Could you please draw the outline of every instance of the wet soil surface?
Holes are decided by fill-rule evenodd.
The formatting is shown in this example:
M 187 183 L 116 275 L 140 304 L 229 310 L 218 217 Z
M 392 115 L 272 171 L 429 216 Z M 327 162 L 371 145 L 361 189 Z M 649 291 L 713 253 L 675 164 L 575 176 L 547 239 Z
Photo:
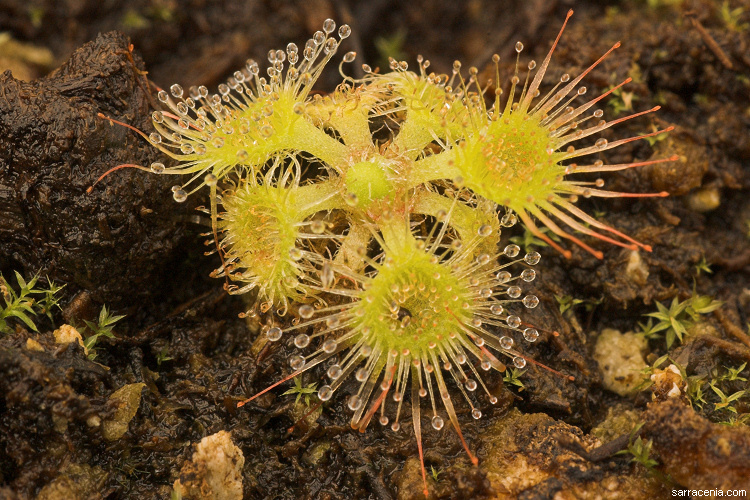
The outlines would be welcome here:
M 335 2 L 174 2 L 170 0 L 35 2 L 0 0 L 0 28 L 19 40 L 52 50 L 59 69 L 30 62 L 39 79 L 22 82 L 6 71 L 0 79 L 0 270 L 7 279 L 17 270 L 27 277 L 38 272 L 66 286 L 54 326 L 94 320 L 103 304 L 126 316 L 115 328 L 116 339 L 102 339 L 93 361 L 78 343 L 55 344 L 52 322 L 39 321 L 39 334 L 16 324 L 14 332 L 0 335 L 0 498 L 167 498 L 200 439 L 226 429 L 245 457 L 242 478 L 245 498 L 418 498 L 423 494 L 412 425 L 396 434 L 375 425 L 362 434 L 351 431 L 345 400 L 336 397 L 308 419 L 282 387 L 238 410 L 235 404 L 288 374 L 292 342 L 264 345 L 255 324 L 237 317 L 246 307 L 207 275 L 220 263 L 204 253 L 205 221 L 193 205 L 173 203 L 170 188 L 175 180 L 130 169 L 116 170 L 88 193 L 91 184 L 112 166 L 166 161 L 138 135 L 99 117 L 99 113 L 150 132 L 150 102 L 157 86 L 218 84 L 248 57 L 264 60 L 267 50 L 303 41 L 329 17 L 352 24 L 351 49 L 371 65 L 383 65 L 384 45 L 411 62 L 422 52 L 436 71 L 449 72 L 454 58 L 483 69 L 495 51 L 502 56 L 501 71 L 510 78 L 515 65 L 514 41 L 522 40 L 530 57 L 542 60 L 569 7 L 576 11 L 555 53 L 548 80 L 582 71 L 619 39 L 624 45 L 587 76 L 588 95 L 597 95 L 630 76 L 634 81 L 604 109 L 606 118 L 661 105 L 660 112 L 623 123 L 603 135 L 611 140 L 675 125 L 675 131 L 654 141 L 636 141 L 607 152 L 608 164 L 678 155 L 680 160 L 606 175 L 606 189 L 628 192 L 670 192 L 670 198 L 581 200 L 579 207 L 654 248 L 634 264 L 630 250 L 589 242 L 605 253 L 602 261 L 573 247 L 570 260 L 544 247 L 535 288 L 542 302 L 529 319 L 548 333 L 524 350 L 530 357 L 575 378 L 573 382 L 532 367 L 521 378 L 523 389 L 491 373 L 486 382 L 500 402 L 480 408 L 485 416 L 476 422 L 463 407 L 458 413 L 463 432 L 481 462 L 473 468 L 454 432 L 425 429 L 423 436 L 431 497 L 440 498 L 667 498 L 672 488 L 750 488 L 750 442 L 746 424 L 720 425 L 750 411 L 749 369 L 722 385 L 727 392 L 749 391 L 734 403 L 735 414 L 721 408 L 717 393 L 705 385 L 704 402 L 669 395 L 672 385 L 622 396 L 605 388 L 593 346 L 604 327 L 635 332 L 657 305 L 704 294 L 725 302 L 720 310 L 703 316 L 688 337 L 667 349 L 664 338 L 652 338 L 644 355 L 649 365 L 665 353 L 691 377 L 717 382 L 726 369 L 750 362 L 746 325 L 750 316 L 750 23 L 750 3 L 698 1 L 631 2 L 495 1 Z M 111 395 L 127 384 L 144 384 L 136 413 L 122 437 L 108 439 L 104 430 L 122 405 Z M 641 421 L 640 440 L 652 442 L 652 469 L 632 462 L 634 454 L 615 454 L 637 439 L 629 433 Z M 337 79 L 334 72 L 318 86 L 329 91 Z M 304 384 L 318 381 L 323 371 L 306 374 Z M 521 227 L 506 235 L 524 237 Z

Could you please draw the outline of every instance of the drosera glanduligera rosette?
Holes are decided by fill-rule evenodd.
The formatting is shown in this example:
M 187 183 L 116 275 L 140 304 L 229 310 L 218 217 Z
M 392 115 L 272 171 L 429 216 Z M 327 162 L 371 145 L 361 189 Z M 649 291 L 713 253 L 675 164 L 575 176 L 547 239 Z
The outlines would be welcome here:
M 266 70 L 251 59 L 212 95 L 204 86 L 184 90 L 179 84 L 157 94 L 161 109 L 153 112 L 154 133 L 142 135 L 176 163 L 170 168 L 161 163 L 139 168 L 158 174 L 188 174 L 183 184 L 173 186 L 173 197 L 179 203 L 204 185 L 210 189 L 212 234 L 223 264 L 216 272 L 230 293 L 250 294 L 252 306 L 245 314 L 262 317 L 262 331 L 270 342 L 290 340 L 300 351 L 288 361 L 290 372 L 279 381 L 238 406 L 317 366 L 327 377 L 317 392 L 322 403 L 341 393 L 353 413 L 351 426 L 363 432 L 373 418 L 399 432 L 402 419 L 411 418 L 427 493 L 421 435 L 424 409 L 434 429 L 444 428 L 446 415 L 474 464 L 478 462 L 463 437 L 454 405 L 468 405 L 472 417 L 481 418 L 483 401 L 498 401 L 483 381 L 482 372 L 538 364 L 523 354 L 512 335 L 533 343 L 544 334 L 522 318 L 524 309 L 537 307 L 538 297 L 524 293 L 523 285 L 535 279 L 539 253 L 522 254 L 518 245 L 501 245 L 501 229 L 520 221 L 535 235 L 568 257 L 571 253 L 538 227 L 538 223 L 601 259 L 602 251 L 590 245 L 598 240 L 635 250 L 651 247 L 591 217 L 575 205 L 578 197 L 666 197 L 666 193 L 622 193 L 603 190 L 604 180 L 578 180 L 581 173 L 602 173 L 673 160 L 677 157 L 610 165 L 592 155 L 672 129 L 609 141 L 593 136 L 622 122 L 656 111 L 657 107 L 607 122 L 597 106 L 630 79 L 587 101 L 583 78 L 618 47 L 619 42 L 577 76 L 563 75 L 555 85 L 547 86 L 543 79 L 572 10 L 543 61 L 521 64 L 522 43 L 517 44 L 516 70 L 508 85 L 499 84 L 499 56 L 494 56 L 495 82 L 480 82 L 476 67 L 464 74 L 457 60 L 450 75 L 429 72 L 430 62 L 419 56 L 415 73 L 406 62 L 391 59 L 389 70 L 382 72 L 363 64 L 364 78 L 347 77 L 344 65 L 353 62 L 356 54 L 347 51 L 338 66 L 343 82 L 327 96 L 311 92 L 320 74 L 351 30 L 329 19 L 302 48 L 291 42 L 284 50 L 269 50 Z M 455 402 L 450 394 L 457 391 L 463 396 Z

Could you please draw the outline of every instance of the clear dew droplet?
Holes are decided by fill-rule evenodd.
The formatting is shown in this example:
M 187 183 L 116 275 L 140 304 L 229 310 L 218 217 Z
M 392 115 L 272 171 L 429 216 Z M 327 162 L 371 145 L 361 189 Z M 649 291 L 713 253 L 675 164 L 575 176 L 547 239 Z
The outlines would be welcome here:
M 320 220 L 313 220 L 310 224 L 310 230 L 315 234 L 322 234 L 325 230 L 326 226 L 324 222 Z
M 165 167 L 163 163 L 159 162 L 155 162 L 150 165 L 150 169 L 152 173 L 159 174 L 163 173 L 165 169 Z
M 351 29 L 349 25 L 345 24 L 344 24 L 339 27 L 338 33 L 340 38 L 344 39 L 350 36 L 351 34 Z
M 329 38 L 328 40 L 327 38 L 324 48 L 324 52 L 327 54 L 331 54 L 336 51 L 338 44 L 334 38 Z
M 536 276 L 536 271 L 532 269 L 525 269 L 521 274 L 521 279 L 526 282 L 530 282 L 534 280 Z
M 282 336 L 282 332 L 281 328 L 277 327 L 272 327 L 267 331 L 266 335 L 269 341 L 275 341 L 273 342 L 280 340 Z
M 208 173 L 204 178 L 204 181 L 206 185 L 210 187 L 215 186 L 217 185 L 218 179 L 216 175 Z
M 507 245 L 504 249 L 503 253 L 508 257 L 512 258 L 516 257 L 519 253 L 520 252 L 520 248 L 518 245 L 512 244 L 511 245 Z
M 333 353 L 336 349 L 337 347 L 337 343 L 336 341 L 332 339 L 327 339 L 323 344 L 322 348 L 324 352 L 329 354 Z
M 354 411 L 358 410 L 361 406 L 362 404 L 361 399 L 360 397 L 356 395 L 351 395 L 348 401 L 348 406 L 350 410 Z
M 523 369 L 526 365 L 526 361 L 523 357 L 517 356 L 513 358 L 513 363 L 515 367 L 519 369 Z
M 320 273 L 321 283 L 325 289 L 331 288 L 333 284 L 334 280 L 334 272 L 332 266 L 327 262 L 323 264 Z
M 350 63 L 354 61 L 356 57 L 356 52 L 352 51 L 346 53 L 343 57 L 343 61 L 346 63 Z
M 340 317 L 337 315 L 333 316 L 331 316 L 326 319 L 325 323 L 328 328 L 337 328 L 340 324 Z
M 539 335 L 538 331 L 536 329 L 532 328 L 526 328 L 523 333 L 524 339 L 529 342 L 534 342 L 538 339 Z
M 517 221 L 517 216 L 513 213 L 509 212 L 505 214 L 504 214 L 501 220 L 501 225 L 504 227 L 511 227 L 515 225 Z
M 473 409 L 471 413 L 473 418 L 476 419 L 480 419 L 482 415 L 482 413 L 479 409 L 475 408 L 476 409 Z
M 312 317 L 315 311 L 314 307 L 310 305 L 306 304 L 299 307 L 299 314 L 301 318 L 306 319 L 308 319 Z
M 298 371 L 303 367 L 305 363 L 303 357 L 298 355 L 296 355 L 291 357 L 290 361 L 290 365 L 293 370 Z
M 175 190 L 173 193 L 173 197 L 176 202 L 181 203 L 186 201 L 188 196 L 186 191 L 180 188 L 180 189 Z
M 521 320 L 518 316 L 512 315 L 506 319 L 506 323 L 512 328 L 517 328 L 521 325 Z
M 473 391 L 477 389 L 477 383 L 474 379 L 469 379 L 465 382 L 465 386 L 468 391 Z
M 512 338 L 507 336 L 504 336 L 500 338 L 500 344 L 501 348 L 506 349 L 508 349 L 512 348 L 514 342 Z
M 298 348 L 304 348 L 308 346 L 310 342 L 310 339 L 308 335 L 303 333 L 304 334 L 299 334 L 295 337 L 294 342 L 295 346 Z
M 485 225 L 480 226 L 478 230 L 478 234 L 483 237 L 487 237 L 491 235 L 492 233 L 492 227 L 489 225 L 485 224 Z
M 508 296 L 514 299 L 520 297 L 520 296 L 522 292 L 521 288 L 517 286 L 512 286 L 508 288 L 507 292 Z
M 608 143 L 607 139 L 604 138 L 600 138 L 595 142 L 595 146 L 599 148 L 603 148 L 603 147 L 607 146 Z
M 149 135 L 149 139 L 151 143 L 155 144 L 159 144 L 162 142 L 162 138 L 160 134 L 154 132 Z
M 360 382 L 364 382 L 367 378 L 368 374 L 367 370 L 364 368 L 360 368 L 356 371 L 355 376 L 356 380 Z
M 182 95 L 182 87 L 178 85 L 175 82 L 175 84 L 168 88 L 171 93 L 172 91 L 172 95 L 179 99 Z
M 504 311 L 504 309 L 502 305 L 498 304 L 493 304 L 490 309 L 491 313 L 495 315 L 501 315 Z
M 332 388 L 328 385 L 323 385 L 318 391 L 318 398 L 322 401 L 326 401 L 330 400 L 333 394 L 333 392 Z
M 384 426 L 388 424 L 389 423 L 389 419 L 387 416 L 383 415 L 382 414 L 379 418 L 379 423 Z
M 327 373 L 328 377 L 334 380 L 339 379 L 342 374 L 343 371 L 340 365 L 336 364 L 334 364 L 328 368 Z
M 444 422 L 442 418 L 438 416 L 434 416 L 432 419 L 432 424 L 433 428 L 437 430 L 441 430 L 444 426 Z
M 537 252 L 531 252 L 527 254 L 526 254 L 524 258 L 524 262 L 530 265 L 535 265 L 540 261 L 541 255 Z
M 270 138 L 273 134 L 274 133 L 274 129 L 272 126 L 268 125 L 264 125 L 260 128 L 260 132 L 262 136 L 266 138 Z M 264 112 L 266 116 L 271 116 L 273 113 L 273 109 L 271 108 L 265 108 Z
M 396 432 L 400 430 L 400 424 L 396 421 L 397 422 L 393 422 L 391 426 L 391 430 L 394 432 Z
M 535 308 L 539 305 L 539 300 L 537 296 L 533 295 L 528 295 L 523 298 L 522 302 L 525 307 L 531 309 Z
M 519 41 L 515 45 L 515 50 L 519 53 L 522 51 L 524 47 L 523 43 Z
M 302 250 L 296 247 L 293 248 L 289 250 L 289 254 L 290 258 L 294 261 L 298 261 L 302 259 L 303 255 L 303 254 Z
M 496 279 L 502 284 L 508 282 L 512 277 L 511 273 L 507 271 L 499 271 L 496 275 Z

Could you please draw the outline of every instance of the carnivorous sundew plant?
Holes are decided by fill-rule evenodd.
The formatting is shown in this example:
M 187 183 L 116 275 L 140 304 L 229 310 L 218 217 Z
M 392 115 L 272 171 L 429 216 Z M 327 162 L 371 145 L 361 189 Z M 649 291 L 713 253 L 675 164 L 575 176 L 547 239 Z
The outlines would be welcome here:
M 575 174 L 615 171 L 673 160 L 677 157 L 610 165 L 599 159 L 575 162 L 629 142 L 659 134 L 672 129 L 611 141 L 601 138 L 576 148 L 579 141 L 632 118 L 656 111 L 657 107 L 607 122 L 596 105 L 631 79 L 581 104 L 586 88 L 579 83 L 620 44 L 616 44 L 575 78 L 566 74 L 550 89 L 542 92 L 544 77 L 572 10 L 542 63 L 520 64 L 521 43 L 516 44 L 516 70 L 508 85 L 500 81 L 499 57 L 494 55 L 495 80 L 480 83 L 476 67 L 463 72 L 457 60 L 450 75 L 429 73 L 430 62 L 419 56 L 416 72 L 403 61 L 392 60 L 385 72 L 363 65 L 364 78 L 345 76 L 344 64 L 354 62 L 355 52 L 347 52 L 338 67 L 344 81 L 328 96 L 310 90 L 351 29 L 328 20 L 302 48 L 290 42 L 284 50 L 270 50 L 265 75 L 252 59 L 212 95 L 204 86 L 184 90 L 179 84 L 158 93 L 161 108 L 152 114 L 155 132 L 142 136 L 176 163 L 170 167 L 158 162 L 145 169 L 157 174 L 190 174 L 185 183 L 173 187 L 174 200 L 181 202 L 204 185 L 210 189 L 212 230 L 223 263 L 215 274 L 225 279 L 230 293 L 252 293 L 255 303 L 245 315 L 265 315 L 263 331 L 269 341 L 292 339 L 300 353 L 290 359 L 290 374 L 241 405 L 316 366 L 326 369 L 326 380 L 316 392 L 321 402 L 347 391 L 352 427 L 364 431 L 373 418 L 397 432 L 401 427 L 403 401 L 411 400 L 411 416 L 427 494 L 421 435 L 423 406 L 428 408 L 432 427 L 442 429 L 446 414 L 474 464 L 478 462 L 462 436 L 449 387 L 457 387 L 475 419 L 482 416 L 480 400 L 497 401 L 481 377 L 482 370 L 505 370 L 507 362 L 520 369 L 533 362 L 514 345 L 513 335 L 534 343 L 541 333 L 517 314 L 520 309 L 537 307 L 538 297 L 524 294 L 522 284 L 534 280 L 539 253 L 521 254 L 518 245 L 500 246 L 500 230 L 521 221 L 535 235 L 568 257 L 571 252 L 542 232 L 537 223 L 600 258 L 603 254 L 572 233 L 581 234 L 634 250 L 651 248 L 593 218 L 576 206 L 577 197 L 666 196 L 666 193 L 632 194 L 602 190 L 604 180 L 578 181 Z

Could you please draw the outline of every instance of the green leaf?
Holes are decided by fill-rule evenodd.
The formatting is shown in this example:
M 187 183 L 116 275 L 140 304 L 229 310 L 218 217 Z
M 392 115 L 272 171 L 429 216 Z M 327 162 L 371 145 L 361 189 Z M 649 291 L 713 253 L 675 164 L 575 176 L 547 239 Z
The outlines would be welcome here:
M 291 395 L 298 394 L 295 400 L 295 404 L 299 404 L 300 399 L 304 396 L 306 406 L 309 406 L 310 402 L 310 396 L 316 392 L 317 382 L 315 382 L 303 387 L 302 385 L 302 381 L 300 377 L 295 377 L 294 380 L 295 386 L 289 389 L 282 394 L 285 395 Z
M 671 347 L 674 342 L 676 335 L 674 330 L 671 329 L 666 332 L 666 337 L 665 337 L 667 349 L 671 348 Z
M 709 296 L 698 296 L 691 299 L 690 308 L 694 313 L 703 314 L 707 314 L 713 311 L 719 309 L 723 305 L 723 301 L 714 300 Z M 691 312 L 691 316 L 693 315 Z
M 37 332 L 37 328 L 34 323 L 24 312 L 20 311 L 15 311 L 14 316 L 18 318 L 26 324 L 32 331 Z
M 745 368 L 747 366 L 747 362 L 743 363 L 743 364 L 736 368 L 725 367 L 728 373 L 725 375 L 724 379 L 731 381 L 738 380 L 743 381 L 747 381 L 747 379 L 739 375 Z
M 26 282 L 22 276 L 18 271 L 15 271 L 15 274 L 17 282 L 21 288 L 21 290 L 23 290 L 27 288 L 27 286 Z

